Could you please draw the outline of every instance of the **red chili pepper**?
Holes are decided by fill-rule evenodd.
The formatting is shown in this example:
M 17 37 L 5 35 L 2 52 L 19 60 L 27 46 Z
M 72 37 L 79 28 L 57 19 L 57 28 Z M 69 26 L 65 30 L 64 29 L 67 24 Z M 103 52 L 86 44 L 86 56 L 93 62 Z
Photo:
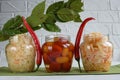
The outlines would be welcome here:
M 90 17 L 88 18 L 86 18 L 82 23 L 77 33 L 75 44 L 75 58 L 78 63 L 79 68 L 80 72 L 82 71 L 80 65 L 80 59 L 79 46 L 80 43 L 83 30 L 87 22 L 91 20 L 94 20 L 94 18 Z
M 42 61 L 42 54 L 40 44 L 38 38 L 30 26 L 27 22 L 25 18 L 23 16 L 22 18 L 23 22 L 28 31 L 31 35 L 34 41 L 37 53 L 37 57 L 36 64 L 37 62 L 37 67 L 35 71 L 37 71 L 38 70 L 40 65 L 41 65 Z

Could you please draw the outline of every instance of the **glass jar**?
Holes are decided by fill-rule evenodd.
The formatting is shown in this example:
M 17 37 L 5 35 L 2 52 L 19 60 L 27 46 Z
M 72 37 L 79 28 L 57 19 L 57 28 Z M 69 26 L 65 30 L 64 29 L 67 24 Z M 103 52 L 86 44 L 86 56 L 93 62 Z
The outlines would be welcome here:
M 9 69 L 13 72 L 29 72 L 33 71 L 35 64 L 35 53 L 36 55 L 35 51 L 35 47 L 33 43 L 32 38 L 27 34 L 20 34 L 16 35 L 10 38 L 9 40 L 9 44 L 7 45 L 5 51 L 6 49 L 6 56 L 8 64 Z
M 70 41 L 70 36 L 60 35 L 49 35 L 45 37 L 45 41 L 47 41 L 43 44 L 42 48 L 43 54 L 43 58 L 44 62 L 47 72 L 69 72 L 71 68 L 73 55 L 74 47 L 72 43 Z
M 86 34 L 84 37 L 84 39 L 80 46 L 80 48 L 82 59 L 83 64 L 85 71 L 101 71 L 105 72 L 108 71 L 111 65 L 111 64 L 112 59 L 113 47 L 112 43 L 108 41 L 108 36 L 106 36 L 100 33 L 96 32 L 94 33 Z

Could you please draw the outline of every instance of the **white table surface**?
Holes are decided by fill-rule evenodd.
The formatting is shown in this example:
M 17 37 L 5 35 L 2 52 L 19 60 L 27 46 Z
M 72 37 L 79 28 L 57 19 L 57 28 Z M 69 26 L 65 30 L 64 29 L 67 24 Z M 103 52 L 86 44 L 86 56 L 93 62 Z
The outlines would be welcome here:
M 117 74 L 113 75 L 79 75 L 65 76 L 2 76 L 1 75 L 0 80 L 120 80 L 120 75 L 119 74 L 115 75 Z

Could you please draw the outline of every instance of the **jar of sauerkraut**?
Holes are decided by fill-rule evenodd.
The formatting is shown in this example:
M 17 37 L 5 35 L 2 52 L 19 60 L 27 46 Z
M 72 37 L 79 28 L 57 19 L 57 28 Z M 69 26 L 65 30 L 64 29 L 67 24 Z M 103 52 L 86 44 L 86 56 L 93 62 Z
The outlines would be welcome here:
M 72 43 L 70 41 L 70 36 L 60 35 L 49 35 L 45 37 L 45 42 L 42 47 L 43 57 L 44 62 L 47 72 L 69 72 L 71 68 L 73 56 L 74 47 Z
M 80 48 L 82 59 L 83 64 L 85 71 L 102 71 L 104 72 L 109 70 L 110 68 L 112 59 L 113 47 L 112 43 L 108 40 L 108 36 L 106 36 L 100 33 L 96 32 L 94 33 L 92 33 L 84 35 L 84 39 L 80 46 Z
M 12 37 L 9 39 L 9 43 L 6 47 L 6 56 L 8 64 L 9 69 L 13 72 L 30 72 L 34 70 L 35 62 L 35 53 L 36 55 L 35 51 L 35 47 L 33 43 L 32 38 L 27 34 L 20 34 L 16 35 Z

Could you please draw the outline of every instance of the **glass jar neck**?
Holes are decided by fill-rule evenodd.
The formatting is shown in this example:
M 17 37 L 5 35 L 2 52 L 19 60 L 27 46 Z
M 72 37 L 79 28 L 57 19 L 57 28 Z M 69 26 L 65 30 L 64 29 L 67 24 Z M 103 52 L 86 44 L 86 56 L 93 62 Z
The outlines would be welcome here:
M 70 36 L 68 35 L 57 34 L 55 35 L 49 35 L 45 36 L 45 41 L 48 42 L 53 42 L 57 40 L 58 39 L 62 39 L 70 41 Z
M 96 33 L 92 33 L 84 35 L 84 42 L 91 43 L 101 42 L 105 42 L 108 41 L 108 36 L 104 35 L 100 33 L 94 32 Z
M 24 33 L 22 34 L 18 34 L 14 36 L 10 37 L 9 42 L 12 43 L 21 43 L 28 44 L 32 43 L 32 36 L 31 38 L 28 34 Z

